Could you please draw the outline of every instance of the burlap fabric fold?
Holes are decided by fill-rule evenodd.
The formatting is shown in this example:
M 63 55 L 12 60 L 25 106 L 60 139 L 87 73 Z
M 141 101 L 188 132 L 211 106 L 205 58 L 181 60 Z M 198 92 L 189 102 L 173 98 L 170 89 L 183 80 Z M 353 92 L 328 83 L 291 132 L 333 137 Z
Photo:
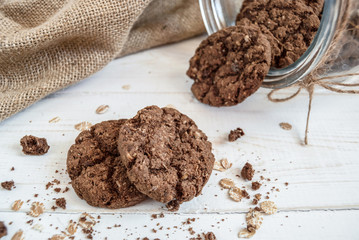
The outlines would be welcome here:
M 204 28 L 201 18 L 197 0 L 53 0 L 0 0 L 0 122 L 18 112 L 51 93 L 75 83 L 89 76 L 102 68 L 114 58 L 166 43 L 175 42 L 204 32 Z

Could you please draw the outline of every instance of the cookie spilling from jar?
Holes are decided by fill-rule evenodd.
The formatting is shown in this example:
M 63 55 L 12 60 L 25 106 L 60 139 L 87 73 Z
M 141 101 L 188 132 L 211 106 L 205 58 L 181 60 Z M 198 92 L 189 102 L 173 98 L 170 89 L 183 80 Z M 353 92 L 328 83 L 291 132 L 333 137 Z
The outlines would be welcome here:
M 211 35 L 201 43 L 190 60 L 190 64 L 187 75 L 194 80 L 191 90 L 196 98 L 203 103 L 213 106 L 232 106 L 242 102 L 249 96 L 258 90 L 270 68 L 285 68 L 300 58 L 309 47 L 320 25 L 320 18 L 325 0 L 245 0 L 236 19 L 236 26 L 227 27 Z
M 205 135 L 189 117 L 172 108 L 160 108 L 156 106 L 150 106 L 138 111 L 136 116 L 130 119 L 112 120 L 99 123 L 80 133 L 68 152 L 67 163 L 67 168 L 74 189 L 78 196 L 92 206 L 108 208 L 121 208 L 136 205 L 149 197 L 157 201 L 167 204 L 167 208 L 172 211 L 178 210 L 181 203 L 189 201 L 201 193 L 211 174 L 214 163 L 214 156 L 212 152 L 212 146 Z

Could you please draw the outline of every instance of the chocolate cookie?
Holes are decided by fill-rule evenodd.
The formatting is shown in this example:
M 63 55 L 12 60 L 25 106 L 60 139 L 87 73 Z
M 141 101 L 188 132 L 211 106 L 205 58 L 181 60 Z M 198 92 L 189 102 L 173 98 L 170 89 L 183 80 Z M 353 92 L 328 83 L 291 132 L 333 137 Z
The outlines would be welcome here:
M 213 34 L 203 41 L 197 49 L 194 56 L 190 59 L 190 66 L 186 74 L 195 81 L 191 89 L 197 99 L 202 102 L 214 106 L 230 106 L 235 105 L 243 101 L 260 87 L 263 80 L 270 68 L 271 52 L 270 44 L 257 26 L 247 21 L 247 24 L 225 28 Z
M 245 4 L 237 18 L 237 24 L 242 25 L 241 20 L 246 19 L 259 26 L 271 44 L 272 50 L 272 67 L 281 68 L 285 67 L 295 62 L 307 49 L 311 43 L 319 27 L 320 23 L 319 17 L 314 12 L 312 8 L 306 5 L 303 1 L 293 0 L 255 0 Z M 279 48 L 281 52 L 277 52 Z
M 206 136 L 189 117 L 172 108 L 160 108 L 156 106 L 149 106 L 139 111 L 135 117 L 125 122 L 120 130 L 119 141 L 119 150 L 121 158 L 127 169 L 127 174 L 129 178 L 139 191 L 158 201 L 165 203 L 170 203 L 175 205 L 190 200 L 201 193 L 202 189 L 210 177 L 214 163 L 214 157 L 211 151 L 211 145 Z
M 117 149 L 117 142 L 119 130 L 126 120 L 113 120 L 99 123 L 91 127 L 91 129 L 81 132 L 68 152 L 67 163 L 67 169 L 72 182 L 72 186 L 79 197 L 83 199 L 92 206 L 110 208 L 120 208 L 132 206 L 144 200 L 147 197 L 141 193 L 132 185 L 127 177 L 125 168 L 120 160 L 120 156 Z

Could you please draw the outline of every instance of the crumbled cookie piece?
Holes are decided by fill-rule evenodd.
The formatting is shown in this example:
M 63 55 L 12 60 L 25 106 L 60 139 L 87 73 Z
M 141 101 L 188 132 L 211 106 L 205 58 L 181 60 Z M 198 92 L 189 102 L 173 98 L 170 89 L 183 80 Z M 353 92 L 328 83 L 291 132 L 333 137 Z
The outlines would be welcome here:
M 3 188 L 10 191 L 15 187 L 14 182 L 15 181 L 6 181 L 1 183 L 2 188 Z
M 11 209 L 14 211 L 16 211 L 20 210 L 23 204 L 23 201 L 19 200 L 16 200 L 12 205 Z
M 249 96 L 256 92 L 261 85 L 270 68 L 271 54 L 270 44 L 267 39 L 262 33 L 258 26 L 248 21 L 243 24 L 224 28 L 211 35 L 200 44 L 191 60 L 187 75 L 194 80 L 191 90 L 196 98 L 203 103 L 218 107 L 223 106 L 232 106 L 241 103 Z
M 241 171 L 241 174 L 242 178 L 246 179 L 247 180 L 251 181 L 254 175 L 255 170 L 253 168 L 251 164 L 247 162 L 244 166 Z
M 39 138 L 31 135 L 27 135 L 22 138 L 21 137 L 20 143 L 23 149 L 22 150 L 24 154 L 29 155 L 43 155 L 48 152 L 48 151 L 50 147 L 48 144 L 46 139 L 44 138 Z
M 292 129 L 292 125 L 288 123 L 283 122 L 279 124 L 282 129 L 285 130 L 291 130 Z
M 274 202 L 270 201 L 265 201 L 261 203 L 260 204 L 260 209 L 265 213 L 269 215 L 275 214 L 277 211 L 277 207 Z
M 216 240 L 217 239 L 214 233 L 212 232 L 207 232 L 209 233 L 204 233 L 204 240 Z
M 0 220 L 0 238 L 5 237 L 3 236 L 7 236 L 7 228 L 2 220 L 1 222 Z
M 219 183 L 221 187 L 226 188 L 224 189 L 229 189 L 235 186 L 234 181 L 232 179 L 226 178 L 222 178 L 224 179 L 221 179 Z
M 37 217 L 41 215 L 42 213 L 43 215 L 44 209 L 44 204 L 39 202 L 33 202 L 31 206 L 30 211 L 28 214 L 33 217 Z
M 180 207 L 180 203 L 178 201 L 174 200 L 175 201 L 171 201 L 166 204 L 166 206 L 168 210 L 173 212 L 178 211 Z
M 254 190 L 258 190 L 261 186 L 262 184 L 257 181 L 256 182 L 252 182 L 252 189 Z
M 61 208 L 64 209 L 66 209 L 66 199 L 64 198 L 58 198 L 54 201 L 56 201 L 56 205 Z
M 229 195 L 231 199 L 237 202 L 240 202 L 243 197 L 243 194 L 241 189 L 237 187 L 232 187 L 228 192 Z
M 230 142 L 234 142 L 235 141 L 239 138 L 245 135 L 244 131 L 240 128 L 238 128 L 234 130 L 231 130 L 229 136 L 228 134 L 228 139 Z
M 257 205 L 260 200 L 262 195 L 258 193 L 259 194 L 255 194 L 254 197 L 253 202 L 252 203 L 256 205 L 256 203 Z

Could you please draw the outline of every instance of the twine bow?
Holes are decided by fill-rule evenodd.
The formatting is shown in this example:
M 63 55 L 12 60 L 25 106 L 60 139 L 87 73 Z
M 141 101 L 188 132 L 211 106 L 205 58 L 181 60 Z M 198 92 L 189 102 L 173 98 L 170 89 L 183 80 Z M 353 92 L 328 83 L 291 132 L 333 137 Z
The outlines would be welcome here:
M 313 97 L 314 91 L 315 86 L 317 85 L 322 87 L 333 92 L 342 93 L 355 94 L 359 94 L 359 90 L 347 89 L 342 89 L 339 87 L 359 87 L 359 82 L 353 83 L 342 83 L 338 82 L 330 81 L 331 79 L 335 79 L 354 76 L 359 76 L 359 73 L 352 73 L 354 74 L 337 75 L 333 76 L 323 77 L 317 78 L 312 75 L 309 76 L 302 81 L 282 89 L 275 89 L 270 92 L 267 96 L 270 101 L 275 102 L 283 102 L 288 101 L 294 98 L 304 89 L 308 90 L 309 96 L 309 102 L 307 116 L 306 124 L 305 135 L 304 141 L 305 145 L 308 145 L 308 133 L 310 116 Z M 298 87 L 297 91 L 288 97 L 282 98 L 276 98 L 272 95 L 279 91 L 290 88 L 295 88 L 293 87 Z

